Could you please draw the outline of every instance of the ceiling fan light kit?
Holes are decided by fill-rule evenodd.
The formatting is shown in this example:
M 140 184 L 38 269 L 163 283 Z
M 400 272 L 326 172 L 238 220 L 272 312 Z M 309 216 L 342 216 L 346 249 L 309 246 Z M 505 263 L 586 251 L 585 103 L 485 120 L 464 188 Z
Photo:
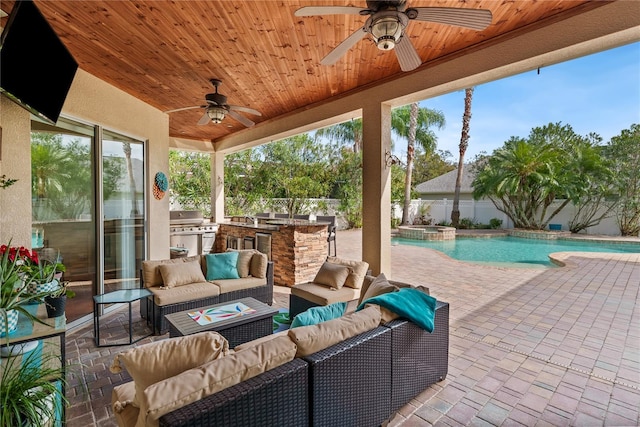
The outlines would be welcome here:
M 220 107 L 212 106 L 214 107 L 209 107 L 206 111 L 207 116 L 212 120 L 210 121 L 216 124 L 217 124 L 221 123 L 224 118 L 225 118 L 226 110 Z
M 371 23 L 369 31 L 373 38 L 375 43 L 379 49 L 385 51 L 393 49 L 402 36 L 408 22 L 408 18 L 404 15 L 400 15 L 393 12 L 377 12 L 371 19 Z

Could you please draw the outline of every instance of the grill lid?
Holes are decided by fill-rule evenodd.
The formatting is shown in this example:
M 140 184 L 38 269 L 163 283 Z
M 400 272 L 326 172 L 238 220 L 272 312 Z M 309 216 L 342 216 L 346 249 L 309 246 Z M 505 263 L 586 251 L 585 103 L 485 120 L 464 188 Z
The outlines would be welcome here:
M 203 215 L 201 211 L 193 210 L 171 210 L 170 213 L 170 225 L 174 226 L 178 225 L 182 225 L 197 226 L 202 224 L 204 220 Z

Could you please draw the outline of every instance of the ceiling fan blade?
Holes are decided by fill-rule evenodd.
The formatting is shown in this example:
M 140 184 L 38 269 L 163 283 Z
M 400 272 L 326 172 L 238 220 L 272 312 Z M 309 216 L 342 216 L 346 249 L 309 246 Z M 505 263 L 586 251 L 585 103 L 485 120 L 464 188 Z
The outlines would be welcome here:
M 210 119 L 206 111 L 205 112 L 204 114 L 197 123 L 197 125 L 205 125 L 209 123 Z
M 404 72 L 414 70 L 422 64 L 422 61 L 411 41 L 404 35 L 396 45 L 394 49 L 399 63 L 402 71 Z
M 356 7 L 326 6 L 310 6 L 306 7 L 303 7 L 295 11 L 294 16 L 311 16 L 330 15 L 341 14 L 356 15 L 360 15 L 360 12 L 366 9 Z
M 240 111 L 259 116 L 263 115 L 258 111 L 254 109 L 246 107 L 239 106 L 233 105 L 228 105 L 229 110 L 231 110 Z
M 164 111 L 164 113 L 170 113 L 187 110 L 199 108 L 202 108 L 202 106 L 189 106 L 191 107 L 186 107 L 170 110 Z
M 427 21 L 457 26 L 469 28 L 477 30 L 482 30 L 491 24 L 492 19 L 492 15 L 491 11 L 484 9 L 470 9 L 458 8 L 436 7 L 419 7 L 414 9 L 419 13 L 414 20 L 423 21 Z
M 365 27 L 363 27 L 357 30 L 344 40 L 335 48 L 324 57 L 321 62 L 322 65 L 331 65 L 335 63 L 339 59 L 352 47 L 359 41 L 367 34 Z
M 255 125 L 255 122 L 252 121 L 239 114 L 232 110 L 228 110 L 228 114 L 235 119 L 247 127 L 251 127 Z

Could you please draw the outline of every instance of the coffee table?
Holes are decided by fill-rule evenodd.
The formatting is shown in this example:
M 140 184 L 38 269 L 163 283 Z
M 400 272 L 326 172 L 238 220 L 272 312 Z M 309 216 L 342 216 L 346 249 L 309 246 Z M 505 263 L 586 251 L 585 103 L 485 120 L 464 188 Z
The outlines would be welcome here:
M 214 331 L 219 333 L 227 339 L 231 348 L 241 344 L 273 333 L 273 316 L 278 313 L 278 309 L 273 308 L 253 298 L 249 297 L 236 300 L 170 314 L 165 316 L 169 324 L 170 337 L 177 337 L 207 331 Z M 230 313 L 228 318 L 201 325 L 188 313 L 193 313 L 199 319 L 203 314 L 215 312 L 221 308 Z M 241 311 L 246 306 L 250 310 Z

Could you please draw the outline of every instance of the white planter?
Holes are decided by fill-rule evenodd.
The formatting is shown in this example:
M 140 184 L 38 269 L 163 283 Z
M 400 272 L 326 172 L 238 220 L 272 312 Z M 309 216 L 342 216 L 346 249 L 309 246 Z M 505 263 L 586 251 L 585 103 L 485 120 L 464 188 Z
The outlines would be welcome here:
M 9 334 L 17 329 L 18 319 L 18 310 L 10 310 L 6 312 L 7 316 L 8 330 Z M 5 317 L 2 315 L 0 315 L 0 337 L 6 336 L 6 330 Z
M 12 357 L 26 353 L 27 353 L 37 348 L 39 341 L 37 340 L 18 344 L 0 347 L 0 357 L 5 358 Z
M 46 292 L 50 292 L 54 291 L 58 289 L 60 285 L 58 280 L 54 279 L 53 281 L 46 283 L 37 283 L 31 282 L 27 287 L 27 292 L 30 294 L 34 294 Z
M 39 409 L 35 409 L 40 415 L 40 422 L 37 426 L 32 424 L 26 424 L 30 427 L 35 427 L 48 426 L 51 420 L 50 414 L 54 413 L 54 394 L 49 394 L 43 399 L 47 409 L 47 413 L 43 413 L 43 411 Z M 31 390 L 35 391 L 33 392 L 39 391 L 40 387 L 36 387 L 24 393 L 28 395 Z

